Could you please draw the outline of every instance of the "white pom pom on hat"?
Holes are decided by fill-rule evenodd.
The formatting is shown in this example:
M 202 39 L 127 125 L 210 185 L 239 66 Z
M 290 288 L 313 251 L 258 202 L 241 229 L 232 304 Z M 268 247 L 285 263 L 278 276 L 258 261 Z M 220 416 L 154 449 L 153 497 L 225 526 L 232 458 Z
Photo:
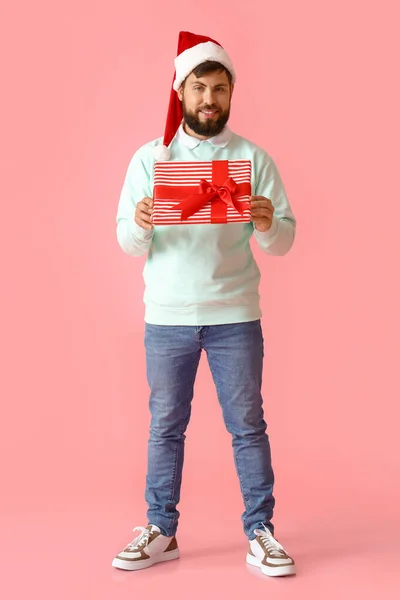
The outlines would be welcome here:
M 163 143 L 154 147 L 153 152 L 154 158 L 159 161 L 168 161 L 171 157 L 171 152 L 169 146 L 174 138 L 183 118 L 182 105 L 177 93 L 181 85 L 188 75 L 198 66 L 204 62 L 209 61 L 214 61 L 223 65 L 231 74 L 233 84 L 236 80 L 236 74 L 234 70 L 232 62 L 229 56 L 219 43 L 209 37 L 195 34 L 189 32 L 181 31 L 179 34 L 177 56 L 174 61 L 175 67 L 175 72 L 171 92 L 164 136 Z
M 171 152 L 169 148 L 166 146 L 162 144 L 155 146 L 153 150 L 153 155 L 157 162 L 158 161 L 166 161 L 170 160 L 171 156 Z

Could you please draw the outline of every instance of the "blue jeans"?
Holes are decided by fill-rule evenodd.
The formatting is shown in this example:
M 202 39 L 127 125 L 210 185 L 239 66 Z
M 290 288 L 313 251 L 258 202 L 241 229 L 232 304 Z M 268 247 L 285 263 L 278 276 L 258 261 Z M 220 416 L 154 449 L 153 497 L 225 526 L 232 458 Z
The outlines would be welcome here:
M 173 536 L 176 532 L 180 513 L 177 508 L 180 498 L 184 452 L 185 432 L 190 419 L 195 379 L 202 350 L 206 353 L 227 429 L 231 435 L 236 469 L 239 480 L 245 508 L 242 518 L 245 533 L 250 540 L 255 538 L 254 529 L 261 528 L 263 523 L 274 534 L 274 528 L 271 522 L 275 501 L 273 495 L 274 475 L 271 463 L 270 445 L 263 413 L 261 392 L 264 345 L 261 323 L 257 320 L 252 322 L 207 326 L 164 326 L 145 324 L 145 337 L 147 376 L 151 392 L 150 397 L 151 424 L 148 448 L 148 467 L 145 496 L 148 506 L 148 522 L 157 525 L 164 535 Z

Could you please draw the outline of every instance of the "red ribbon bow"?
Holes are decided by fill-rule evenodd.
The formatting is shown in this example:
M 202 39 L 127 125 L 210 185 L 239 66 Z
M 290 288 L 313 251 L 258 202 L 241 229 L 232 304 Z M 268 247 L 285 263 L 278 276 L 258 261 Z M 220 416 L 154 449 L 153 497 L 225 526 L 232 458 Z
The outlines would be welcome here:
M 213 185 L 204 179 L 200 179 L 199 190 L 196 194 L 192 194 L 188 196 L 177 205 L 176 208 L 182 211 L 181 219 L 185 220 L 197 212 L 207 204 L 208 202 L 220 199 L 228 205 L 235 209 L 242 215 L 246 207 L 246 203 L 236 200 L 234 196 L 237 189 L 237 185 L 232 178 L 227 178 L 225 182 L 222 186 Z

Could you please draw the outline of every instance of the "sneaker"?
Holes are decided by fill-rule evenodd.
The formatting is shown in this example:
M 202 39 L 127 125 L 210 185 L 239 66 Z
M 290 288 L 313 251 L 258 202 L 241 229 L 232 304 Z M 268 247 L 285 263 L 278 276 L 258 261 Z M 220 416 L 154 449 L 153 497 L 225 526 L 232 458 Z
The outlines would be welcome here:
M 294 561 L 285 551 L 282 545 L 277 541 L 269 530 L 265 527 L 265 531 L 259 529 L 253 530 L 257 537 L 250 541 L 249 549 L 247 555 L 246 562 L 251 565 L 259 567 L 264 575 L 275 576 L 295 575 L 296 569 Z
M 154 525 L 150 525 L 147 527 L 137 527 L 133 530 L 142 532 L 118 554 L 112 561 L 112 566 L 121 569 L 134 571 L 150 567 L 157 563 L 171 560 L 179 558 L 179 550 L 175 536 L 169 537 L 162 535 L 160 529 Z

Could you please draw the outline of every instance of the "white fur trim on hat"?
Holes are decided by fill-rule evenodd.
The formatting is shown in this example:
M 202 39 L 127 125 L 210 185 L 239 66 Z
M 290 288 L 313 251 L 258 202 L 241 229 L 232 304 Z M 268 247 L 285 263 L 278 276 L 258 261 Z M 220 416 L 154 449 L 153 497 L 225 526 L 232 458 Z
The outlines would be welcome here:
M 186 50 L 176 57 L 174 63 L 175 64 L 176 76 L 173 86 L 174 90 L 178 91 L 181 85 L 188 75 L 198 66 L 202 63 L 208 61 L 213 61 L 221 63 L 231 74 L 233 83 L 236 81 L 236 76 L 231 59 L 227 53 L 223 48 L 212 42 L 204 42 Z

